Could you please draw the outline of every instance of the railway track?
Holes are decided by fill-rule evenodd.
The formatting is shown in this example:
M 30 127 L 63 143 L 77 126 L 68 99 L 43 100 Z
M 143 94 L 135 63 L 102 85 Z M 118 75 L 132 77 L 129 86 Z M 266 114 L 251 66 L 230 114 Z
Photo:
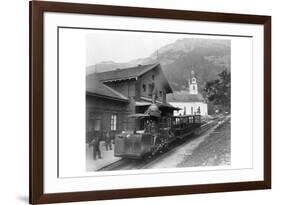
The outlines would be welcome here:
M 153 164 L 169 155 L 173 153 L 177 147 L 183 146 L 188 143 L 190 142 L 207 131 L 213 127 L 218 123 L 224 119 L 220 118 L 217 118 L 203 125 L 191 135 L 183 139 L 178 139 L 169 145 L 169 149 L 166 151 L 162 153 L 158 153 L 152 157 L 149 158 L 149 157 L 142 160 L 132 159 L 122 159 L 108 165 L 96 171 L 106 171 L 123 170 L 142 169 L 146 169 L 150 167 Z

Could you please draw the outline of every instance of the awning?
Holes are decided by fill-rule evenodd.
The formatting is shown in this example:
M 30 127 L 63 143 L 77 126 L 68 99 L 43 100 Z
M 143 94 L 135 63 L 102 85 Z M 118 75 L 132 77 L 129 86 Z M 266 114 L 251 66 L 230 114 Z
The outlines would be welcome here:
M 136 106 L 148 106 L 152 104 L 153 103 L 142 101 L 136 101 Z
M 157 101 L 156 100 L 156 105 L 160 107 L 158 108 L 166 108 L 172 110 L 181 110 L 181 108 L 175 107 L 168 103 L 164 103 Z M 136 104 L 135 105 L 140 107 L 143 106 L 149 106 L 153 103 L 150 102 L 142 101 L 136 101 Z
M 137 118 L 149 117 L 149 115 L 144 113 L 134 113 L 136 114 L 132 114 L 128 115 L 128 117 Z
M 158 108 L 167 108 L 173 110 L 181 110 L 181 108 L 175 107 L 167 103 L 162 104 L 164 103 L 158 104 L 158 103 L 156 104 L 160 107 Z

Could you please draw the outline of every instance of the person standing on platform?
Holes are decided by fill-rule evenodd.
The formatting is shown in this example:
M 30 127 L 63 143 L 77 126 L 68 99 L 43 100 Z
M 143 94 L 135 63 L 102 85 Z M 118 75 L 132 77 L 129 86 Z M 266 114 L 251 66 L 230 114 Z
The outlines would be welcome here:
M 95 161 L 97 157 L 100 159 L 101 159 L 100 142 L 100 141 L 98 137 L 98 136 L 95 135 L 92 141 L 91 140 L 91 144 L 93 147 L 93 157 Z
M 107 131 L 105 137 L 105 141 L 106 151 L 111 150 L 112 150 L 111 139 L 110 133 L 111 132 Z

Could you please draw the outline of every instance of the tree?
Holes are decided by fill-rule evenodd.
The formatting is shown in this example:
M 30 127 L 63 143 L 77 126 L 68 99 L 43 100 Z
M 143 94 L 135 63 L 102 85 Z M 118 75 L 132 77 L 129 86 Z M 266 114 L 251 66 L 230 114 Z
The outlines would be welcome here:
M 218 79 L 212 80 L 207 82 L 205 86 L 204 90 L 209 101 L 213 103 L 214 107 L 217 107 L 222 110 L 230 113 L 231 101 L 231 74 L 227 70 L 223 70 L 222 72 L 218 74 Z

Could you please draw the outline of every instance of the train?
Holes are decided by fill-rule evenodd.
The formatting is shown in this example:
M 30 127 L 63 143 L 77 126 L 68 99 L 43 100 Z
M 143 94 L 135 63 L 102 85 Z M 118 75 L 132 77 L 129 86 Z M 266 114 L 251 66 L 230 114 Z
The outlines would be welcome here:
M 140 123 L 138 127 L 143 128 L 138 130 L 137 130 L 135 125 L 133 129 L 124 131 L 121 133 L 115 135 L 114 144 L 115 142 L 114 155 L 117 157 L 132 159 L 141 159 L 155 155 L 160 152 L 166 151 L 171 143 L 178 139 L 182 139 L 188 137 L 198 129 L 200 128 L 201 124 L 201 117 L 200 113 L 192 115 L 177 116 L 171 115 L 172 116 L 162 115 L 157 104 L 152 104 L 145 113 L 140 113 L 129 115 L 128 118 L 132 118 L 136 122 Z

